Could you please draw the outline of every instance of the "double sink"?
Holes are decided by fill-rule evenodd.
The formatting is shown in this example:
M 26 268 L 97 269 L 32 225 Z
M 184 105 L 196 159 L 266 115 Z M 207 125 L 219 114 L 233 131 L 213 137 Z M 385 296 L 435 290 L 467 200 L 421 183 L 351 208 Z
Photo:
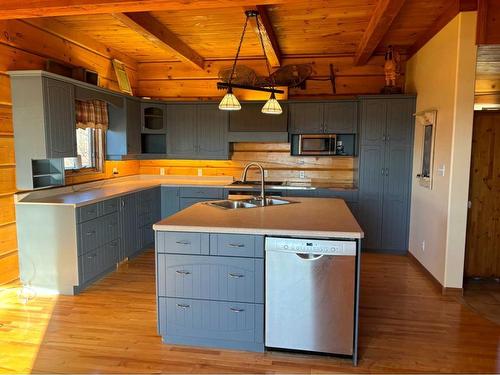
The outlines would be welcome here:
M 227 200 L 213 201 L 205 202 L 205 204 L 216 207 L 224 209 L 241 209 L 261 207 L 272 206 L 277 206 L 289 204 L 294 202 L 282 199 L 274 198 L 268 198 L 260 199 L 262 198 L 251 197 L 253 198 L 233 200 L 229 199 Z

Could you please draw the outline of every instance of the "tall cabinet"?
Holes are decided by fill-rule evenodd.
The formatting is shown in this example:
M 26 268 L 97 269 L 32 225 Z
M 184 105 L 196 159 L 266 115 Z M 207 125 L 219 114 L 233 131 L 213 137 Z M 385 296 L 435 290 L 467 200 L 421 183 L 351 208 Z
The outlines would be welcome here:
M 360 102 L 360 146 L 359 169 L 359 221 L 365 233 L 364 248 L 375 250 L 387 250 L 397 252 L 406 252 L 408 248 L 409 216 L 410 203 L 413 138 L 415 102 L 415 96 L 400 96 L 391 97 L 361 97 Z

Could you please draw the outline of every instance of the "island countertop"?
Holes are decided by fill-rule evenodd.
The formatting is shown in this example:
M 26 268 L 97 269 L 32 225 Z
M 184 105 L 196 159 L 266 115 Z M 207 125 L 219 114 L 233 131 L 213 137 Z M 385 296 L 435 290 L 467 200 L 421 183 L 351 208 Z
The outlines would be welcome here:
M 157 231 L 200 232 L 213 233 L 232 233 L 262 235 L 273 235 L 361 239 L 364 235 L 363 231 L 343 200 L 334 198 L 291 198 L 292 203 L 285 205 L 238 209 L 224 209 L 212 206 L 205 203 L 198 203 L 154 224 L 153 229 Z

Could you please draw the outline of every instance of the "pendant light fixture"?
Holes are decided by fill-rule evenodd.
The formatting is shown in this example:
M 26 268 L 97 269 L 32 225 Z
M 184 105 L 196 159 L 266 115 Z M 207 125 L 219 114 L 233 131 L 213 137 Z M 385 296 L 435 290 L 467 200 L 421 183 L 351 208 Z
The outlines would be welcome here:
M 218 81 L 217 86 L 219 89 L 226 88 L 227 92 L 219 104 L 219 109 L 231 111 L 240 110 L 241 106 L 237 98 L 233 93 L 233 88 L 238 88 L 256 91 L 262 91 L 271 93 L 270 99 L 266 102 L 261 111 L 266 114 L 281 114 L 282 110 L 280 105 L 275 96 L 276 93 L 284 93 L 283 90 L 277 90 L 274 86 L 274 80 L 271 74 L 270 68 L 265 49 L 262 33 L 260 27 L 259 14 L 257 10 L 249 10 L 244 12 L 246 16 L 245 22 L 240 40 L 229 78 L 227 83 Z M 248 23 L 249 17 L 255 17 L 260 43 L 264 54 L 269 80 L 271 84 L 271 88 L 237 84 L 232 83 L 237 62 Z

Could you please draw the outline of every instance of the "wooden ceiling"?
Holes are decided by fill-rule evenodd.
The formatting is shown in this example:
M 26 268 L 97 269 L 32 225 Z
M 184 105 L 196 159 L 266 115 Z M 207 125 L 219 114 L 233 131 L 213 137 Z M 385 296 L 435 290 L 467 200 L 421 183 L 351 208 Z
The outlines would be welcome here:
M 74 33 L 90 38 L 139 62 L 158 61 L 188 61 L 203 68 L 203 60 L 230 59 L 234 57 L 244 22 L 244 5 L 265 4 L 259 8 L 268 19 L 267 34 L 273 34 L 267 42 L 275 44 L 274 49 L 266 44 L 266 51 L 276 54 L 277 58 L 336 56 L 352 56 L 359 65 L 365 64 L 372 54 L 382 54 L 390 44 L 395 46 L 402 54 L 406 54 L 428 37 L 438 21 L 450 10 L 451 3 L 458 12 L 462 0 L 434 0 L 430 1 L 414 0 L 290 0 L 234 1 L 222 0 L 213 1 L 165 0 L 120 1 L 114 0 L 24 0 L 25 8 L 12 8 L 20 1 L 4 0 L 0 7 L 0 18 L 7 18 L 6 12 L 11 5 L 11 18 L 32 17 L 44 14 L 57 16 L 43 19 L 44 25 L 56 24 L 58 28 L 67 27 Z M 242 57 L 263 56 L 256 32 L 252 31 L 254 25 L 250 25 L 246 35 L 241 53 Z M 139 2 L 148 13 L 115 13 L 140 10 Z M 273 66 L 280 64 L 274 60 Z

